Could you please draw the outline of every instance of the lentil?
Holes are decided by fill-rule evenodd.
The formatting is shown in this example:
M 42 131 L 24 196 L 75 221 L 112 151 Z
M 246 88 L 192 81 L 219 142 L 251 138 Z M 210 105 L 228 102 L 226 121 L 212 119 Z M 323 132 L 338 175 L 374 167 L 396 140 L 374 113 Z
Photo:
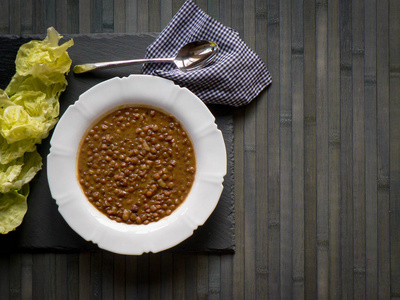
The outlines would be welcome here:
M 88 130 L 87 134 L 83 137 L 78 154 L 77 173 L 78 180 L 87 199 L 100 211 L 114 221 L 130 224 L 149 224 L 171 214 L 186 198 L 193 184 L 196 168 L 194 151 L 190 140 L 183 127 L 176 118 L 153 107 L 145 106 L 129 106 L 120 108 L 105 115 Z

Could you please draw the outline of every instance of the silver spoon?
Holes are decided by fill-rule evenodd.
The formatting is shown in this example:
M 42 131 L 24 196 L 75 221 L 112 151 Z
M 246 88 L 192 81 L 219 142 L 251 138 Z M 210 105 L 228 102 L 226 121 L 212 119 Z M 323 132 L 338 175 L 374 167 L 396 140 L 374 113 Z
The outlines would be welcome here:
M 73 68 L 74 73 L 82 73 L 94 70 L 117 67 L 135 64 L 167 62 L 168 63 L 174 63 L 180 70 L 185 71 L 200 69 L 214 60 L 219 50 L 219 48 L 217 44 L 211 41 L 197 41 L 189 43 L 182 47 L 178 52 L 175 58 L 162 58 L 142 59 L 138 59 L 106 62 L 92 63 L 77 65 Z

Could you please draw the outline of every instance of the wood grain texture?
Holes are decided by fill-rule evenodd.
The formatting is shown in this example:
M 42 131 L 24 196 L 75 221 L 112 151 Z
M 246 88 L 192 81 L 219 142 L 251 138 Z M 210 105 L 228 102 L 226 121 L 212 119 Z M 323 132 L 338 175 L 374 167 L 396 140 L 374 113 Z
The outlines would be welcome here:
M 79 0 L 67 0 L 67 32 L 70 33 L 78 33 L 79 31 Z
M 329 172 L 328 174 L 329 196 L 329 295 L 330 299 L 340 299 L 340 205 L 340 141 L 340 47 L 339 24 L 339 1 L 329 1 L 328 4 L 328 89 L 328 106 L 329 111 L 328 128 L 328 154 L 329 160 L 328 164 Z
M 1 294 L 4 298 L 6 300 L 10 298 L 9 292 L 10 284 L 10 266 L 9 268 L 10 262 L 10 256 L 6 255 L 8 256 L 3 255 L 5 256 L 0 256 L 0 271 L 2 275 L 2 280 L 0 280 L 0 292 Z
M 30 299 L 32 296 L 32 269 L 33 263 L 32 258 L 32 254 L 28 253 L 23 253 L 25 254 L 21 254 L 21 278 L 20 276 L 21 284 L 21 299 Z M 68 268 L 66 272 L 67 279 L 68 281 Z M 68 261 L 69 257 L 67 257 Z
M 149 26 L 147 31 L 152 32 L 159 32 L 162 30 L 161 25 L 161 5 L 160 0 L 149 0 Z
M 293 297 L 293 286 L 291 282 L 293 266 L 292 250 L 293 248 L 293 217 L 292 219 L 293 207 L 292 154 L 292 86 L 291 75 L 292 71 L 291 66 L 291 46 L 292 42 L 291 35 L 292 31 L 291 22 L 291 1 L 281 1 L 279 9 L 280 14 L 279 18 L 280 22 L 280 109 L 280 129 L 279 134 L 280 146 L 280 172 L 279 185 L 280 207 L 279 211 L 280 215 L 280 285 L 281 291 L 279 296 L 283 299 L 288 299 Z
M 90 32 L 93 33 L 99 33 L 103 32 L 103 1 L 101 0 L 90 0 L 90 8 L 89 12 L 90 20 Z M 88 14 L 83 17 L 88 17 Z
M 199 299 L 207 299 L 208 295 L 209 285 L 208 275 L 209 271 L 209 259 L 207 255 L 200 255 L 195 259 L 197 260 L 196 269 L 195 267 L 196 273 L 196 280 L 197 290 L 196 294 Z M 194 270 L 191 271 L 194 273 Z
M 67 281 L 66 283 L 68 287 L 68 299 L 78 299 L 79 297 L 79 284 L 80 280 L 79 267 L 79 253 L 68 254 L 68 262 Z
M 126 31 L 126 1 L 124 0 L 115 0 L 113 3 L 114 7 L 113 8 L 114 16 L 113 14 L 114 24 L 114 32 L 119 33 L 127 32 Z
M 55 299 L 56 293 L 56 277 L 55 275 L 56 271 L 55 254 L 53 253 L 50 254 L 46 253 L 41 253 L 33 256 L 33 292 L 32 294 L 33 298 L 42 299 Z
M 21 34 L 26 34 L 31 33 L 33 32 L 32 25 L 32 1 L 28 0 L 21 0 Z
M 400 31 L 400 3 L 397 1 L 390 1 L 389 4 L 390 9 L 389 14 L 389 95 L 390 117 L 390 142 L 389 140 L 390 148 L 390 244 L 391 250 L 390 254 L 391 260 L 391 297 L 395 298 L 400 298 L 400 199 L 400 118 L 400 57 L 399 53 L 400 45 L 400 37 L 396 33 Z
M 114 32 L 114 23 L 115 25 L 114 18 L 114 0 L 102 0 L 102 28 L 101 32 L 109 33 Z
M 113 294 L 113 298 L 116 299 L 125 299 L 127 295 L 126 294 L 126 280 L 127 282 L 126 273 L 126 257 L 122 255 L 115 254 L 114 256 L 113 275 L 114 273 L 113 280 L 113 287 L 114 289 Z M 155 272 L 155 278 L 157 278 L 157 274 L 159 277 L 159 272 Z M 152 271 L 152 268 L 150 268 L 150 271 Z
M 137 28 L 138 32 L 149 32 L 149 8 L 149 4 L 148 0 L 141 0 L 143 1 L 138 1 L 137 6 L 138 13 L 137 16 L 137 21 L 138 27 Z
M 140 257 L 138 257 L 137 262 L 137 297 L 140 299 L 148 299 L 149 297 L 149 287 L 151 283 L 150 277 L 149 264 L 150 255 L 149 254 L 145 254 Z M 182 267 L 184 268 L 184 263 L 182 263 Z
M 66 284 L 68 280 L 68 255 L 66 254 L 56 254 L 55 261 L 55 268 L 56 292 L 56 296 L 54 296 L 58 299 L 67 299 L 68 297 L 68 284 Z
M 32 32 L 35 33 L 44 33 L 46 30 L 46 13 L 45 0 L 40 0 L 36 1 L 32 1 L 33 5 L 32 6 Z M 51 13 L 53 12 L 49 12 L 47 13 Z
M 376 1 L 365 1 L 365 14 L 364 16 L 365 28 L 364 32 L 365 36 L 365 73 L 364 77 L 365 95 L 365 119 L 369 121 L 365 123 L 364 127 L 365 135 L 365 205 L 366 228 L 365 252 L 366 256 L 366 298 L 373 299 L 378 299 L 378 201 L 378 184 L 377 169 L 378 165 L 377 144 L 377 83 L 376 79 L 377 65 L 377 35 L 376 31 L 377 27 Z
M 184 287 L 185 293 L 184 292 L 185 298 L 187 298 L 195 297 L 197 290 L 197 276 L 196 271 L 197 267 L 196 263 L 195 256 L 191 254 L 184 254 L 184 262 L 185 272 L 184 270 L 185 278 L 185 289 Z M 209 278 L 209 274 L 208 274 L 204 277 Z
M 267 244 L 268 260 L 268 289 L 267 294 L 269 299 L 275 299 L 279 298 L 281 294 L 280 241 L 280 154 L 280 83 L 281 79 L 280 72 L 280 26 L 282 23 L 279 18 L 280 5 L 279 1 L 270 1 L 267 8 L 268 12 L 268 21 L 267 25 L 268 43 L 267 49 L 268 55 L 268 59 L 267 64 L 271 74 L 274 74 L 274 82 L 269 89 L 268 99 L 267 130 L 268 141 L 267 148 L 267 173 L 266 177 L 268 190 L 267 191 L 268 211 L 266 221 L 268 225 L 268 239 Z
M 43 17 L 44 21 L 44 25 L 43 23 L 44 28 L 47 28 L 53 25 L 50 24 L 56 24 L 56 5 L 55 1 L 43 0 L 43 6 L 42 10 L 44 10 L 44 15 Z
M 91 0 L 82 0 L 80 1 L 79 2 L 79 33 L 90 33 L 91 31 L 91 4 Z
M 209 292 L 208 295 L 208 299 L 220 299 L 221 295 L 221 256 L 217 254 L 215 255 L 211 255 L 209 258 L 209 272 L 208 277 L 209 283 L 208 288 Z
M 304 0 L 304 78 L 307 78 L 304 82 L 304 156 L 304 200 L 305 244 L 305 257 L 304 261 L 305 265 L 305 299 L 316 299 L 317 295 L 317 275 L 316 246 L 317 242 L 316 231 L 316 220 L 317 216 L 316 211 L 316 137 L 316 62 L 316 49 L 315 45 L 316 41 L 315 14 L 315 1 L 311 0 Z
M 161 254 L 161 293 L 162 299 L 172 299 L 173 293 L 173 275 L 172 277 L 173 271 L 173 255 L 169 253 L 163 253 L 165 254 Z
M 244 299 L 245 283 L 245 242 L 244 244 L 245 233 L 244 224 L 245 220 L 244 209 L 245 205 L 244 201 L 244 150 L 244 115 L 243 110 L 236 110 L 234 118 L 234 128 L 235 136 L 234 141 L 235 163 L 235 225 L 236 223 L 235 232 L 236 239 L 242 241 L 242 242 L 236 244 L 235 256 L 233 258 L 233 295 L 234 299 Z M 231 13 L 232 17 L 232 22 L 231 26 L 234 28 L 243 36 L 243 1 L 232 0 L 232 9 Z
M 78 271 L 79 279 L 78 285 L 79 297 L 80 299 L 84 299 L 90 297 L 93 291 L 91 288 L 91 272 L 98 272 L 97 266 L 92 269 L 91 260 L 91 256 L 89 252 L 79 253 L 79 267 Z M 93 261 L 94 261 L 99 258 L 95 256 L 93 256 Z
M 292 122 L 292 183 L 292 212 L 293 216 L 292 227 L 292 247 L 297 250 L 292 252 L 292 292 L 292 299 L 305 299 L 305 225 L 304 214 L 305 210 L 304 171 L 304 157 L 305 153 L 304 132 L 304 55 L 304 9 L 302 1 L 292 3 L 291 26 L 291 71 Z
M 185 299 L 185 297 L 189 297 L 189 295 L 186 295 L 186 287 L 185 289 L 186 278 L 185 259 L 184 254 L 174 254 L 173 257 L 173 267 L 172 265 L 173 271 L 173 299 Z M 192 270 L 189 271 L 192 272 Z
M 3 34 L 9 34 L 10 32 L 10 18 L 11 20 L 10 11 L 9 0 L 0 0 L 0 8 L 1 6 L 0 15 L 0 33 Z M 14 24 L 14 26 L 18 26 L 18 24 Z
M 259 99 L 256 104 L 256 116 L 255 137 L 256 135 L 255 152 L 256 168 L 255 172 L 256 188 L 256 201 L 255 205 L 256 215 L 256 234 L 255 257 L 256 279 L 255 287 L 256 295 L 268 295 L 268 222 L 265 221 L 265 218 L 268 214 L 268 190 L 266 178 L 268 171 L 268 162 L 267 158 L 268 148 L 267 126 L 268 104 L 267 92 L 260 93 Z M 255 28 L 255 50 L 263 61 L 267 62 L 268 58 L 267 47 L 268 43 L 267 28 L 268 21 L 267 14 L 267 3 L 264 1 L 256 1 L 255 6 L 256 19 Z
M 352 71 L 352 7 L 350 1 L 340 1 L 340 14 L 339 18 L 340 30 L 340 55 L 341 59 L 340 66 L 340 94 L 341 100 L 340 104 L 341 122 L 340 126 L 341 140 L 340 148 L 341 186 L 341 208 L 342 212 L 341 217 L 341 274 L 340 293 L 339 297 L 344 298 L 353 298 L 353 278 L 354 280 L 353 267 L 354 263 L 353 256 L 353 204 L 352 179 L 353 163 L 352 159 L 353 137 L 353 133 L 352 128 L 353 124 Z
M 378 1 L 376 5 L 380 8 L 377 12 L 377 32 L 381 32 L 376 36 L 377 48 L 376 74 L 377 102 L 377 157 L 378 162 L 377 171 L 378 205 L 377 209 L 378 227 L 378 237 L 377 244 L 379 245 L 378 250 L 378 281 L 377 285 L 378 291 L 379 298 L 390 298 L 390 216 L 389 218 L 390 207 L 389 178 L 390 174 L 390 143 L 389 135 L 390 131 L 389 112 L 390 109 L 389 102 L 389 22 L 388 18 L 389 12 L 389 1 Z
M 10 269 L 9 271 L 10 275 L 9 280 L 10 285 L 9 290 L 10 299 L 20 299 L 21 295 L 21 254 L 14 254 L 10 255 L 10 263 L 9 265 Z
M 90 280 L 90 283 L 88 287 L 91 296 L 96 299 L 101 299 L 103 287 L 107 286 L 106 283 L 103 285 L 102 276 L 102 258 L 101 253 L 96 253 L 96 254 L 84 257 L 85 261 L 88 265 L 90 267 L 90 271 L 88 280 Z
M 9 17 L 10 33 L 13 34 L 19 34 L 21 30 L 21 4 L 20 0 L 16 0 L 14 1 L 10 1 L 9 4 Z M 4 10 L 7 11 L 6 7 Z
M 256 261 L 255 256 L 256 234 L 256 218 L 253 217 L 256 210 L 256 193 L 257 189 L 256 180 L 256 145 L 256 102 L 253 102 L 245 107 L 244 112 L 244 215 L 245 253 L 244 253 L 246 281 L 249 283 L 245 285 L 244 297 L 253 300 L 256 296 Z M 244 12 L 243 17 L 244 26 L 242 35 L 243 39 L 250 48 L 255 49 L 255 1 L 245 1 L 243 7 Z
M 365 140 L 364 115 L 364 55 L 365 51 L 364 44 L 364 1 L 354 0 L 352 6 L 352 18 L 353 22 L 352 31 L 352 82 L 353 108 L 353 180 L 353 233 L 355 238 L 353 244 L 354 248 L 353 258 L 354 268 L 353 272 L 354 276 L 354 297 L 358 299 L 366 297 L 365 292 L 366 287 L 365 282 L 366 263 L 365 256 L 365 148 L 364 144 Z
M 126 32 L 138 32 L 138 12 L 137 1 L 135 0 L 127 0 L 126 5 Z
M 61 32 L 68 32 L 68 1 L 66 0 L 57 0 L 56 3 L 56 13 L 55 28 Z
M 161 12 L 160 21 L 160 25 L 161 29 L 165 28 L 167 26 L 173 15 L 173 9 L 172 0 L 164 0 L 166 1 L 161 1 L 160 8 Z
M 1 299 L 233 299 L 396 299 L 400 298 L 400 55 L 400 2 L 395 0 L 355 0 L 349 1 L 327 0 L 196 0 L 197 4 L 210 15 L 235 30 L 266 64 L 272 76 L 273 84 L 248 106 L 234 110 L 234 124 L 236 248 L 234 254 L 203 254 L 167 253 L 124 256 L 106 252 L 54 253 L 13 253 L 0 256 L 0 291 Z M 36 0 L 0 0 L 0 34 L 16 34 L 45 33 L 48 26 L 54 26 L 61 34 L 115 32 L 158 32 L 164 28 L 186 0 Z
M 316 189 L 317 237 L 317 298 L 328 298 L 329 292 L 329 279 L 328 275 L 329 265 L 328 259 L 329 241 L 329 205 L 327 201 L 329 199 L 328 176 L 329 172 L 328 143 L 328 122 L 329 120 L 328 93 L 328 11 L 327 2 L 319 0 L 316 4 L 316 113 L 316 179 L 317 189 Z
M 137 273 L 137 257 L 133 256 L 129 256 L 125 258 L 125 272 L 126 276 L 125 281 L 126 286 L 125 287 L 125 293 L 126 299 L 137 299 L 137 288 L 138 290 L 137 282 L 138 278 Z

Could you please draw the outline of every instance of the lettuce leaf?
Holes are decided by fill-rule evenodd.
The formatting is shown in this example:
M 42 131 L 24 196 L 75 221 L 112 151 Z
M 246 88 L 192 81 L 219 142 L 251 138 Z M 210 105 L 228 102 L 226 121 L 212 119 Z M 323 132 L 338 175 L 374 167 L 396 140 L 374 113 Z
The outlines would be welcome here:
M 10 83 L 7 87 L 5 91 L 11 98 L 11 100 L 19 104 L 24 101 L 24 97 L 20 97 L 18 95 L 23 95 L 24 92 L 40 92 L 45 94 L 46 103 L 47 102 L 51 109 L 51 113 L 46 115 L 51 118 L 56 118 L 59 114 L 59 100 L 60 95 L 66 88 L 67 84 L 54 84 L 47 86 L 42 82 L 38 79 L 31 76 L 20 76 L 16 73 Z M 18 101 L 19 97 L 23 101 Z
M 66 89 L 67 83 L 66 81 L 61 83 L 56 83 L 49 85 L 44 84 L 41 80 L 31 75 L 25 76 L 19 75 L 17 72 L 12 78 L 9 84 L 5 90 L 8 96 L 12 96 L 16 93 L 22 91 L 39 91 L 45 93 L 47 99 L 58 99 L 61 93 Z
M 7 193 L 13 190 L 18 190 L 22 188 L 25 184 L 31 181 L 36 174 L 42 167 L 42 159 L 40 155 L 37 151 L 32 152 L 27 152 L 21 157 L 9 163 L 4 165 L 0 165 L 0 193 Z
M 28 138 L 38 138 L 42 135 L 46 128 L 46 124 L 42 122 L 41 118 L 37 118 L 30 116 L 28 112 L 21 105 L 17 105 L 11 101 L 0 101 L 0 134 L 6 139 L 8 143 L 12 143 L 18 141 Z
M 5 138 L 0 135 L 0 164 L 7 164 L 13 160 L 14 160 L 22 156 L 27 152 L 32 152 L 36 150 L 36 146 L 37 140 L 32 138 L 23 140 L 9 144 Z
M 0 192 L 0 234 L 6 234 L 13 230 L 21 224 L 24 217 L 27 211 L 27 199 L 29 192 L 29 185 L 24 185 L 19 191 L 15 190 L 2 194 Z
M 46 95 L 41 92 L 33 91 L 22 91 L 13 95 L 10 99 L 14 104 L 19 105 L 27 112 L 30 117 L 40 121 L 43 125 L 42 131 L 40 135 L 36 138 L 42 139 L 46 137 L 51 129 L 54 127 L 57 122 L 57 118 L 59 114 L 59 101 L 55 98 L 46 99 Z M 31 137 L 35 137 L 33 134 Z
M 42 167 L 42 159 L 36 150 L 36 145 L 49 135 L 50 130 L 54 127 L 58 120 L 59 110 L 59 96 L 66 88 L 67 84 L 66 75 L 69 71 L 72 62 L 66 50 L 74 44 L 72 39 L 59 46 L 59 42 L 62 37 L 52 26 L 47 32 L 47 37 L 41 41 L 31 41 L 21 46 L 16 57 L 16 71 L 5 91 L 0 89 L 0 234 L 5 234 L 20 225 L 27 209 L 26 203 L 29 190 L 28 184 Z
M 47 37 L 42 41 L 35 40 L 27 43 L 21 46 L 18 52 L 16 60 L 16 73 L 23 76 L 31 75 L 41 80 L 44 84 L 48 85 L 58 83 L 67 83 L 64 74 L 69 72 L 70 68 L 72 62 L 66 50 L 73 45 L 73 39 L 70 40 L 61 45 L 58 45 L 59 41 L 62 37 L 52 26 L 47 31 Z
M 10 99 L 15 105 L 20 105 L 31 117 L 35 117 L 41 119 L 45 119 L 50 109 L 49 105 L 46 100 L 46 96 L 44 93 L 37 91 L 22 91 L 13 95 Z

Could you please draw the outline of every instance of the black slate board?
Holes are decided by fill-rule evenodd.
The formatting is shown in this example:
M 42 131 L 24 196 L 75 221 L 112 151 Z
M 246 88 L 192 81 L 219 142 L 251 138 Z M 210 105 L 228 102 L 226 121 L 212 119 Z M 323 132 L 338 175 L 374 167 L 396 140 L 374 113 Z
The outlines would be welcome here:
M 31 251 L 74 251 L 83 250 L 96 251 L 100 250 L 96 245 L 83 239 L 71 229 L 58 212 L 58 208 L 49 191 L 46 169 L 46 157 L 49 152 L 51 135 L 38 146 L 38 150 L 43 158 L 43 168 L 32 181 L 30 185 L 31 191 L 28 201 L 28 211 L 22 224 L 14 231 L 6 235 L 0 236 L 0 252 Z M 208 106 L 216 118 L 216 123 L 223 134 L 227 149 L 228 159 L 228 172 L 225 177 L 223 193 L 215 210 L 205 224 L 197 229 L 191 237 L 168 251 L 193 252 L 233 252 L 235 247 L 234 222 L 233 122 L 233 109 L 225 106 Z M 146 48 L 155 38 L 157 34 L 95 34 L 93 35 L 65 35 L 65 40 L 73 37 L 75 45 L 68 51 L 74 65 L 89 62 L 129 59 L 144 57 Z M 71 72 L 68 76 L 68 85 L 67 89 L 60 98 L 60 116 L 64 113 L 68 106 L 74 103 L 83 92 L 98 83 L 116 76 L 122 77 L 140 73 L 141 65 L 112 69 L 77 75 Z M 34 36 L 0 36 L 0 88 L 5 89 L 15 71 L 14 61 L 20 45 L 33 39 L 43 39 L 42 35 Z

